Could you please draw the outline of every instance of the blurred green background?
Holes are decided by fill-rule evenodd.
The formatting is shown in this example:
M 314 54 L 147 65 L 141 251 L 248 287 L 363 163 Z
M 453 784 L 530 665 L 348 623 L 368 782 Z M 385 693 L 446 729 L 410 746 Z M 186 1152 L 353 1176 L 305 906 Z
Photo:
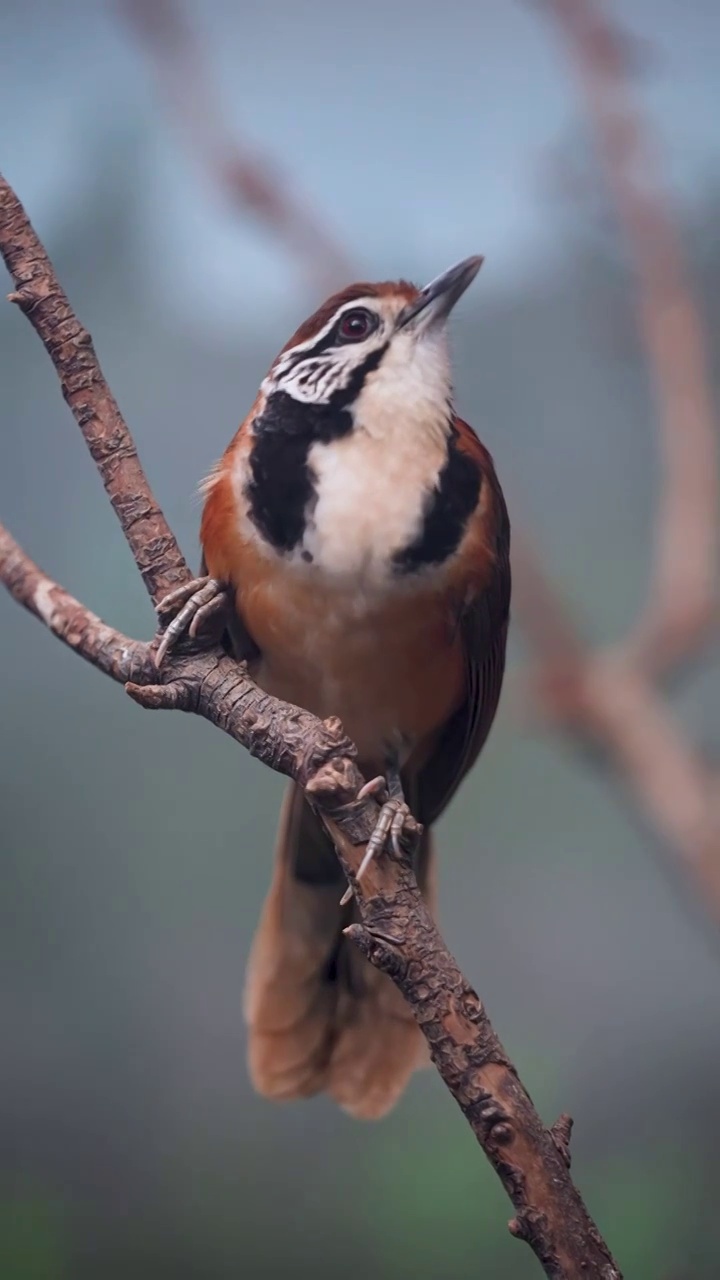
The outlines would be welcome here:
M 233 1276 L 524 1278 L 540 1274 L 532 1255 L 506 1233 L 510 1205 L 435 1073 L 419 1075 L 391 1117 L 373 1127 L 352 1122 L 323 1099 L 277 1107 L 254 1096 L 247 1082 L 241 1009 L 242 972 L 268 876 L 281 783 L 203 721 L 143 712 L 3 595 L 0 599 L 0 1277 L 4 1280 L 220 1280 Z M 568 204 L 551 173 L 587 154 L 571 78 L 548 25 L 529 6 L 329 5 L 195 3 L 186 8 L 205 39 L 232 124 L 279 164 L 369 276 L 407 275 L 422 282 L 470 251 L 487 253 L 486 268 L 455 319 L 458 405 L 493 450 L 517 523 L 532 529 L 547 565 L 598 640 L 623 634 L 647 583 L 658 462 L 646 371 L 634 328 L 632 285 L 599 188 Z M 575 1115 L 574 1174 L 627 1277 L 708 1280 L 720 1273 L 714 1213 L 720 1187 L 720 936 L 600 768 L 516 713 L 523 638 L 515 628 L 505 703 L 481 763 L 441 824 L 441 925 L 548 1123 L 563 1109 Z M 0 162 L 33 216 L 130 424 L 153 486 L 190 560 L 197 562 L 198 482 L 230 438 L 275 351 L 319 297 L 264 229 L 238 220 L 207 185 L 161 105 L 152 69 L 110 4 L 5 0 L 0 3 Z M 20 313 L 0 309 L 0 516 L 39 564 L 111 623 L 136 636 L 150 636 L 154 621 L 126 547 L 40 345 Z M 658 51 L 638 90 L 656 125 L 706 316 L 716 374 L 720 312 L 720 162 L 715 129 L 720 22 L 715 4 L 627 1 L 622 14 Z M 720 662 L 716 651 L 697 663 L 672 700 L 694 739 L 717 760 Z

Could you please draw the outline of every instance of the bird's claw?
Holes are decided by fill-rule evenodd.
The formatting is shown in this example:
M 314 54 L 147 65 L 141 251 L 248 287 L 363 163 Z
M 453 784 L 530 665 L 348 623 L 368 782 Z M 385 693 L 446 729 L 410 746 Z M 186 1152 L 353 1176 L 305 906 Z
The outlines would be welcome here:
M 162 626 L 167 621 L 155 658 L 156 664 L 159 668 L 167 654 L 185 636 L 195 640 L 199 631 L 212 620 L 217 622 L 227 607 L 227 589 L 214 578 L 206 576 L 192 580 L 168 594 L 155 606 Z
M 407 803 L 401 798 L 388 798 L 382 804 L 380 814 L 366 847 L 364 855 L 355 876 L 355 881 L 359 882 L 365 875 L 369 866 L 376 856 L 387 848 L 388 841 L 397 858 L 401 858 L 408 848 L 413 848 L 422 832 L 422 827 L 413 816 Z M 380 777 L 365 784 L 358 794 L 358 800 L 372 794 L 387 794 L 387 786 L 384 778 Z M 340 901 L 341 906 L 347 905 L 353 895 L 353 889 L 349 886 Z
M 365 783 L 358 793 L 357 800 L 361 800 L 371 795 L 378 798 L 382 795 L 386 799 L 388 796 L 387 781 L 383 775 L 380 775 Z

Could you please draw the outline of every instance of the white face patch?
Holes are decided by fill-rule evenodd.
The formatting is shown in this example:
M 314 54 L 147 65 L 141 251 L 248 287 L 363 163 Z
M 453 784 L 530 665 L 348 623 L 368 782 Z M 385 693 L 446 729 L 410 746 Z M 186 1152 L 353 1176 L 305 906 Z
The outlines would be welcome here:
M 386 346 L 399 306 L 394 299 L 384 300 L 369 297 L 355 299 L 338 308 L 326 325 L 309 339 L 287 350 L 277 360 L 262 384 L 262 390 L 269 396 L 275 391 L 282 390 L 301 403 L 329 403 L 334 393 L 346 389 L 354 371 L 364 365 L 370 355 Z M 359 309 L 365 309 L 378 319 L 378 325 L 367 337 L 356 342 L 339 342 L 323 347 L 343 316 Z

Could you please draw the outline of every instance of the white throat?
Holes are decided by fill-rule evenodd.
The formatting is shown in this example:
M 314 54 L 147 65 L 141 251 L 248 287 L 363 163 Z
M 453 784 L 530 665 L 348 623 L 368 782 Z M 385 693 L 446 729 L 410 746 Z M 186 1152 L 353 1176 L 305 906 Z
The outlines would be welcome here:
M 289 551 L 276 551 L 250 519 L 247 504 L 248 458 L 238 459 L 235 482 L 245 533 L 260 541 L 267 555 L 279 555 L 299 572 L 343 593 L 358 596 L 358 602 L 397 584 L 395 557 L 419 539 L 432 492 L 445 465 L 452 422 L 450 365 L 445 334 L 442 329 L 430 334 L 395 333 L 376 369 L 367 372 L 360 394 L 349 409 L 353 419 L 352 431 L 335 439 L 311 443 L 306 459 L 313 483 L 302 540 Z M 302 396 L 292 397 L 303 402 L 307 394 L 307 386 Z M 286 381 L 283 390 L 292 395 Z
M 445 462 L 451 419 L 449 361 L 443 333 L 436 338 L 418 341 L 409 335 L 396 335 L 378 370 L 369 375 L 354 409 L 354 431 L 342 439 L 312 446 L 308 460 L 316 476 L 317 501 L 307 527 L 301 551 L 311 558 L 316 571 L 338 578 L 353 578 L 370 588 L 380 588 L 391 581 L 394 555 L 409 545 L 420 532 L 427 499 Z

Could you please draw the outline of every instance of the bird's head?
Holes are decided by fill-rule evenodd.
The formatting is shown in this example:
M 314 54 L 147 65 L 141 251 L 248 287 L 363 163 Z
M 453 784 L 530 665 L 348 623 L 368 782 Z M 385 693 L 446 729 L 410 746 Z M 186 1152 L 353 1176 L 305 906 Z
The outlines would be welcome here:
M 325 409 L 353 417 L 353 425 L 373 434 L 384 434 L 384 425 L 399 416 L 446 422 L 451 388 L 451 371 L 445 331 L 451 310 L 477 274 L 483 259 L 475 255 L 454 266 L 421 289 L 403 281 L 377 284 L 357 283 L 330 297 L 294 334 L 272 365 L 262 387 L 266 399 L 283 392 L 298 408 L 307 404 L 309 412 Z

